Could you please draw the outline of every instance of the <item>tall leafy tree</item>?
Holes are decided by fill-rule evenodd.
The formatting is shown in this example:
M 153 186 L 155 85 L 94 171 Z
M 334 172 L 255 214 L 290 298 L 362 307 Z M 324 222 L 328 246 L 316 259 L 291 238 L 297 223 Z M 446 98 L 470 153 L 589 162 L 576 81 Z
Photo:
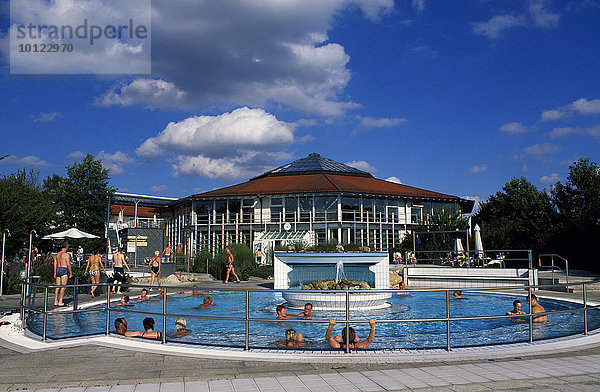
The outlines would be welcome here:
M 94 160 L 93 155 L 87 154 L 81 162 L 75 162 L 71 165 L 66 167 L 68 176 L 62 178 L 56 175 L 45 180 L 46 191 L 55 202 L 57 212 L 56 223 L 57 228 L 66 229 L 75 226 L 79 229 L 102 237 L 104 233 L 104 228 L 108 198 L 114 194 L 115 189 L 109 185 L 109 171 L 103 168 L 100 160 Z
M 480 224 L 482 237 L 486 243 L 486 247 L 493 249 L 531 249 L 537 252 L 549 250 L 550 239 L 554 231 L 554 226 L 556 219 L 556 214 L 548 194 L 539 190 L 524 177 L 514 178 L 503 186 L 502 190 L 491 196 L 481 207 L 474 220 Z
M 577 265 L 588 269 L 600 270 L 600 167 L 586 158 L 581 158 L 570 167 L 568 177 L 564 185 L 560 181 L 552 188 L 552 199 L 558 211 L 559 217 L 559 229 L 556 242 L 559 246 L 559 252 Z
M 35 229 L 40 236 L 47 234 L 54 215 L 54 209 L 52 204 L 44 194 L 36 172 L 22 170 L 9 175 L 0 177 L 0 230 L 9 229 L 12 235 L 6 242 L 6 252 L 7 258 L 11 257 L 21 248 L 28 247 L 30 230 Z

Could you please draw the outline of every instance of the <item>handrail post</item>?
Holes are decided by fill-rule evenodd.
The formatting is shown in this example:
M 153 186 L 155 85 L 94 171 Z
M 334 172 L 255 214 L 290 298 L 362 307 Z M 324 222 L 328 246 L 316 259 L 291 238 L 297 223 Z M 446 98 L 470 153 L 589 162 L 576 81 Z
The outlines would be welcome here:
M 165 286 L 163 293 L 163 327 L 162 340 L 162 344 L 166 344 L 166 322 L 167 316 L 166 318 L 167 310 L 167 292 L 168 290 Z
M 46 342 L 47 324 L 47 308 L 48 290 L 48 286 L 45 286 L 44 306 L 43 323 L 43 330 L 42 341 Z
M 21 309 L 20 315 L 21 321 L 21 325 L 24 329 L 24 321 L 25 317 L 24 315 L 25 311 L 24 307 L 25 303 L 25 297 L 24 292 L 25 294 L 25 288 L 26 282 L 24 279 L 22 282 L 21 292 L 20 305 L 20 311 Z
M 106 286 L 107 290 L 106 315 L 106 333 L 107 337 L 109 335 L 110 323 L 110 301 L 111 287 L 108 283 Z
M 569 292 L 569 264 L 567 259 L 565 259 L 566 271 L 566 290 L 568 294 Z M 585 288 L 585 285 L 584 286 Z
M 246 290 L 245 295 L 245 343 L 244 350 L 247 351 L 249 350 L 249 292 L 250 291 Z
M 346 332 L 346 348 L 345 352 L 350 354 L 350 345 L 349 338 L 350 340 L 349 325 L 349 291 L 347 290 L 345 294 L 347 295 L 345 296 L 346 302 L 346 326 L 345 324 Z
M 450 307 L 449 294 L 449 290 L 445 290 L 446 298 L 446 339 L 447 337 L 446 349 L 447 351 L 451 351 L 451 345 L 450 324 Z
M 587 309 L 587 300 L 586 283 L 583 283 L 583 295 L 584 315 L 584 333 L 587 337 L 588 333 L 588 328 Z
M 529 319 L 529 344 L 533 344 L 533 316 L 531 302 L 532 289 L 530 284 L 528 287 L 528 299 L 527 301 L 529 305 L 528 315 Z

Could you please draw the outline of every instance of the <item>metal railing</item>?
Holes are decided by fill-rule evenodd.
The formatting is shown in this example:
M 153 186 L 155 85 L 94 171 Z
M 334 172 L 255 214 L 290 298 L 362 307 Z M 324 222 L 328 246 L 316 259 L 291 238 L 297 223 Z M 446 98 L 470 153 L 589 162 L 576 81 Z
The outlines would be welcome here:
M 27 313 L 43 314 L 42 341 L 47 341 L 47 329 L 48 315 L 65 314 L 75 314 L 89 312 L 106 311 L 106 327 L 103 333 L 107 335 L 111 334 L 110 317 L 112 311 L 149 316 L 162 317 L 162 343 L 166 345 L 166 321 L 168 317 L 175 318 L 184 315 L 168 313 L 167 308 L 169 290 L 205 290 L 201 288 L 174 286 L 152 286 L 157 289 L 164 290 L 163 301 L 162 312 L 135 311 L 124 307 L 116 307 L 112 305 L 110 286 L 116 286 L 140 288 L 146 288 L 150 286 L 136 285 L 116 285 L 109 283 L 93 284 L 98 286 L 107 286 L 106 302 L 103 306 L 81 309 L 75 305 L 72 310 L 48 311 L 48 293 L 50 289 L 63 288 L 72 288 L 76 291 L 82 287 L 88 287 L 92 284 L 50 285 L 22 281 L 21 308 L 21 325 L 26 327 Z M 588 311 L 592 309 L 599 309 L 600 305 L 588 305 L 586 284 L 600 283 L 600 279 L 594 281 L 574 283 L 571 285 L 582 285 L 581 307 L 536 313 L 532 313 L 530 308 L 527 314 L 517 315 L 502 315 L 451 317 L 450 310 L 450 292 L 457 290 L 464 290 L 464 288 L 385 290 L 327 290 L 311 291 L 311 293 L 340 293 L 345 294 L 345 318 L 339 321 L 343 322 L 345 328 L 350 328 L 350 323 L 357 324 L 364 324 L 370 321 L 362 319 L 351 319 L 350 314 L 350 294 L 410 292 L 445 292 L 445 317 L 402 319 L 378 319 L 377 323 L 421 323 L 444 322 L 446 326 L 446 351 L 452 350 L 451 338 L 451 322 L 460 321 L 506 319 L 527 317 L 529 321 L 529 344 L 533 344 L 533 324 L 535 318 L 554 314 L 583 312 L 583 334 L 588 336 Z M 205 289 L 212 291 L 236 292 L 245 293 L 245 317 L 209 316 L 203 316 L 184 314 L 188 318 L 205 320 L 236 321 L 245 323 L 244 350 L 250 350 L 249 338 L 251 334 L 250 323 L 281 323 L 281 319 L 250 318 L 250 293 L 280 292 L 295 293 L 307 293 L 303 290 L 231 289 L 224 290 Z M 472 288 L 472 292 L 503 291 L 511 290 L 520 291 L 527 290 L 527 298 L 531 298 L 532 290 L 557 286 L 564 286 L 559 284 L 548 285 Z M 43 311 L 32 306 L 34 299 L 26 297 L 26 293 L 26 285 L 43 288 L 44 292 Z M 297 323 L 316 323 L 327 324 L 330 320 L 320 319 L 294 319 L 285 321 Z M 346 340 L 345 352 L 350 353 L 350 342 Z M 347 339 L 350 334 L 346 333 Z
M 538 268 L 542 268 L 546 267 L 551 269 L 551 280 L 553 284 L 554 282 L 555 268 L 557 267 L 555 264 L 555 258 L 558 260 L 563 261 L 565 265 L 565 273 L 566 281 L 565 288 L 568 292 L 569 288 L 569 263 L 567 259 L 557 254 L 540 254 L 538 257 Z M 542 265 L 542 259 L 546 259 L 550 257 L 551 265 Z

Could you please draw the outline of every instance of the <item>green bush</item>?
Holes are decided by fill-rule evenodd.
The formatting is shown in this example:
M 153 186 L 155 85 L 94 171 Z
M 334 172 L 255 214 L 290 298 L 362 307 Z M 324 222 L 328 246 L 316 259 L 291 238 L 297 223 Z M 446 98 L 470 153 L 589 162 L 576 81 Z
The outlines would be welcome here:
M 208 273 L 206 260 L 208 259 L 210 265 L 212 262 L 212 256 L 210 252 L 206 248 L 202 248 L 199 252 L 197 252 L 193 260 L 191 271 L 195 273 Z

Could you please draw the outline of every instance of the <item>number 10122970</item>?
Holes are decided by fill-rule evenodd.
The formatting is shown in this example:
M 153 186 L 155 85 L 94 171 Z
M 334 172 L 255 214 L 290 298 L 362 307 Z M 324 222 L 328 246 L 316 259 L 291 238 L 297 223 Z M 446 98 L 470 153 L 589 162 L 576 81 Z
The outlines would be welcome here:
M 67 43 L 60 44 L 18 44 L 18 51 L 24 53 L 52 53 L 73 52 L 73 44 Z

